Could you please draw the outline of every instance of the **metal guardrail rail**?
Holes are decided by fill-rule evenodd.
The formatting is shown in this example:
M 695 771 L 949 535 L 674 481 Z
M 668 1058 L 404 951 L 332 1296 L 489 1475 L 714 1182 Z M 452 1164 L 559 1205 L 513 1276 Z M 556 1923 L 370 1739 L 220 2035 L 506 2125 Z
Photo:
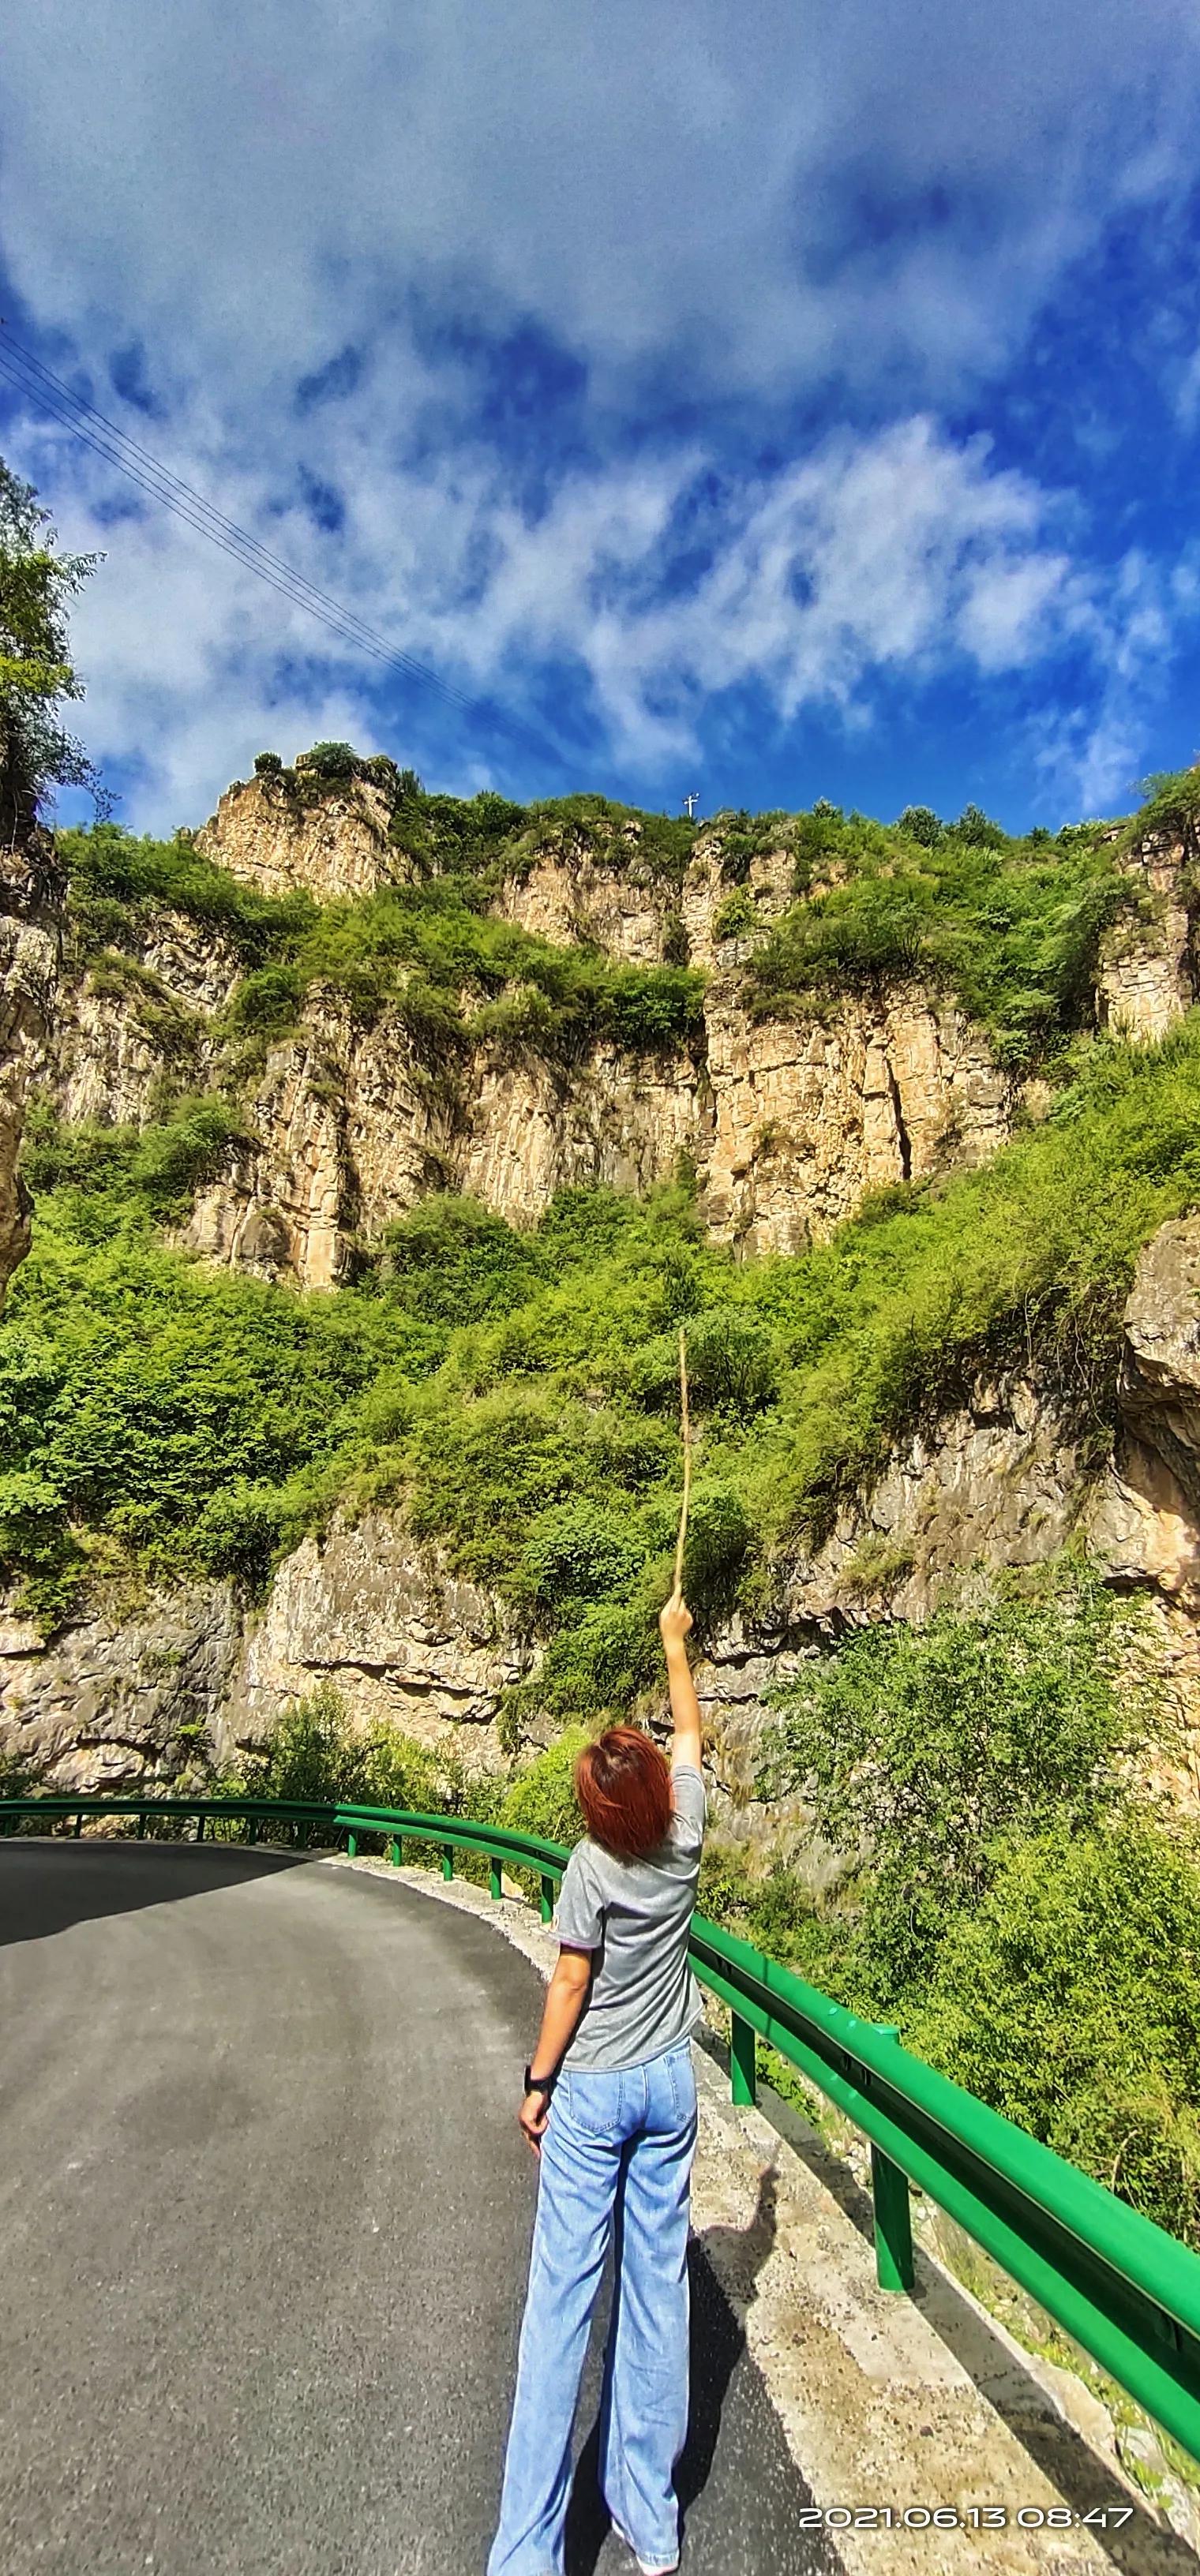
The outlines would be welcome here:
M 906 2292 L 914 2285 L 909 2183 L 940 2206 L 1193 2456 L 1200 2459 L 1200 2256 L 1102 2186 L 902 2047 L 896 2030 L 858 2017 L 743 1940 L 696 1914 L 689 1945 L 696 1976 L 730 2009 L 732 2098 L 743 2105 L 755 2100 L 757 2041 L 760 2036 L 840 2109 L 871 2143 L 877 2275 L 884 2288 Z M 504 1827 L 464 1818 L 346 1804 L 252 1799 L 118 1799 L 66 1795 L 0 1800 L 0 1834 L 31 1820 L 80 1832 L 88 1818 L 135 1817 L 138 1836 L 195 1817 L 198 1835 L 243 1823 L 249 1843 L 267 1830 L 345 1842 L 353 1854 L 363 1836 L 381 1837 L 396 1862 L 408 1842 L 435 1846 L 448 1879 L 458 1851 L 487 1862 L 492 1896 L 502 1896 L 504 1870 L 533 1873 L 542 1919 L 549 1921 L 568 1850 Z

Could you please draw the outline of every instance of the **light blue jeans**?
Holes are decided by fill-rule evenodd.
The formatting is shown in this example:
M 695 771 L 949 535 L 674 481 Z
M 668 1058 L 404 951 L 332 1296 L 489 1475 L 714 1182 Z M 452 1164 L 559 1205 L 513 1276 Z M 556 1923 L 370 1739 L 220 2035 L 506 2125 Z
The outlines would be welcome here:
M 690 2177 L 698 2123 L 690 2043 L 686 2042 L 623 2074 L 564 2070 L 555 2089 L 542 2148 L 538 2202 L 498 2531 L 489 2557 L 488 2576 L 563 2576 L 572 2433 L 591 2320 L 615 2214 L 616 2258 L 612 2317 L 605 2363 L 600 2431 L 601 2480 L 610 2514 L 646 2565 L 671 2567 L 679 2554 L 678 2511 L 672 2480 L 687 2429 L 689 2320 L 687 2258 Z

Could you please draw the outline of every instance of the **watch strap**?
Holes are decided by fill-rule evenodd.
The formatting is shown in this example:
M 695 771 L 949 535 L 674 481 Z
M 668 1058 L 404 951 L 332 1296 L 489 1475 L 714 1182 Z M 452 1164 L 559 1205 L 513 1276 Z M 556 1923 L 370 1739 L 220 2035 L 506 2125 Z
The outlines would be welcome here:
M 548 2099 L 552 2093 L 557 2079 L 556 2074 L 541 2078 L 533 2078 L 531 2064 L 527 2063 L 524 2070 L 524 2083 L 526 2095 L 532 2091 L 544 2093 Z

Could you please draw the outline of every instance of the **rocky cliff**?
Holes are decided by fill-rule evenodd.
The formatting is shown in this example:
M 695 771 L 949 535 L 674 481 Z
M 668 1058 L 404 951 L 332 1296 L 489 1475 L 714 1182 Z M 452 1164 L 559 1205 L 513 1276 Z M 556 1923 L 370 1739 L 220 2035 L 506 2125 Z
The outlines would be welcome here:
M 29 1245 L 29 1205 L 17 1171 L 25 1104 L 32 1073 L 42 1071 L 51 1031 L 59 963 L 63 879 L 49 834 L 34 828 L 23 841 L 0 854 L 0 1296 Z
M 832 1231 L 873 1190 L 988 1157 L 1039 1099 L 1039 1085 L 1004 1069 L 953 993 L 910 972 L 772 1017 L 746 1005 L 743 968 L 755 941 L 744 929 L 720 936 L 730 909 L 727 844 L 719 830 L 699 834 L 679 885 L 640 864 L 636 820 L 600 856 L 571 831 L 555 830 L 489 898 L 493 916 L 565 951 L 574 945 L 631 966 L 654 967 L 683 956 L 707 975 L 699 1022 L 686 1040 L 634 1048 L 603 1037 L 564 1058 L 530 1038 L 494 1037 L 467 995 L 462 1044 L 434 1065 L 401 1000 L 365 1012 L 343 988 L 315 980 L 287 1032 L 265 1046 L 243 1089 L 241 1141 L 199 1196 L 183 1239 L 207 1258 L 325 1288 L 347 1275 L 356 1248 L 432 1188 L 469 1193 L 518 1225 L 534 1221 L 560 1187 L 601 1183 L 639 1193 L 690 1164 L 711 1235 L 746 1252 L 794 1251 Z M 141 911 L 116 952 L 78 956 L 69 969 L 46 1079 L 66 1118 L 143 1124 L 173 1085 L 202 1089 L 216 1080 L 244 965 L 222 933 L 166 911 Z M 299 807 L 268 778 L 229 789 L 196 847 L 238 880 L 274 897 L 302 886 L 322 905 L 362 899 L 413 877 L 413 862 L 388 834 L 384 794 L 367 778 Z M 1149 907 L 1112 942 L 1096 979 L 1096 1022 L 1140 1038 L 1158 1038 L 1189 1005 L 1197 988 L 1182 846 L 1161 841 L 1128 862 Z M 793 899 L 791 854 L 768 848 L 750 862 L 742 897 L 761 933 Z
M 1200 1801 L 1200 1217 L 1166 1227 L 1146 1248 L 1126 1310 L 1118 1445 L 1100 1470 L 1088 1464 L 1050 1389 L 1023 1374 L 973 1386 L 968 1402 L 915 1435 L 812 1552 L 793 1551 L 769 1616 L 728 1620 L 714 1636 L 697 1678 L 710 1736 L 714 1786 L 728 1829 L 753 1835 L 767 1821 L 752 1792 L 767 1729 L 764 1690 L 852 1628 L 882 1617 L 921 1620 L 971 1566 L 1031 1566 L 1080 1535 L 1116 1584 L 1145 1596 L 1171 1725 L 1170 1786 L 1191 1807 Z M 246 1609 L 228 1582 L 98 1595 L 86 1616 L 56 1636 L 13 1614 L 0 1621 L 0 1747 L 48 1787 L 129 1787 L 164 1781 L 263 1740 L 284 1702 L 331 1683 L 364 1728 L 383 1721 L 477 1769 L 502 1763 L 504 1693 L 536 1670 L 537 1650 L 498 1597 L 454 1575 L 436 1547 L 414 1541 L 402 1511 L 373 1509 L 308 1538 L 281 1564 L 262 1606 Z M 528 1742 L 550 1740 L 535 1718 Z
M 707 977 L 694 1021 L 653 1045 L 597 1029 L 567 1050 L 497 1026 L 467 978 L 451 1044 L 433 1052 L 402 984 L 365 1005 L 350 980 L 311 976 L 282 1030 L 237 1016 L 252 973 L 236 924 L 152 899 L 76 921 L 52 1028 L 48 1008 L 55 953 L 48 860 L 13 885 L 1 926 L 10 1090 L 0 1101 L 0 1269 L 20 1256 L 24 1222 L 12 1180 L 16 1101 L 31 1056 L 63 1120 L 141 1128 L 182 1092 L 236 1095 L 234 1132 L 176 1228 L 176 1240 L 206 1261 L 312 1289 L 333 1290 L 389 1224 L 433 1190 L 461 1193 L 527 1227 L 565 1186 L 601 1183 L 635 1196 L 690 1165 L 708 1237 L 744 1254 L 793 1253 L 826 1236 L 873 1191 L 988 1161 L 1049 1099 L 1039 1075 L 1007 1061 L 949 984 L 909 965 L 771 1012 L 747 987 L 746 961 L 797 898 L 795 848 L 761 831 L 747 859 L 728 827 L 698 832 L 673 873 L 656 865 L 645 822 L 630 817 L 597 842 L 566 822 L 533 829 L 479 896 L 481 916 L 550 950 L 638 970 L 696 967 Z M 970 1563 L 1030 1564 L 1082 1532 L 1119 1583 L 1148 1593 L 1193 1769 L 1200 1684 L 1194 1620 L 1200 1604 L 1200 1231 L 1189 1218 L 1163 1229 L 1143 1255 L 1127 1310 L 1117 1449 L 1099 1468 L 1031 1346 L 1027 1366 L 979 1369 L 955 1401 L 901 1441 L 867 1489 L 841 1501 L 819 1546 L 793 1546 L 777 1566 L 770 1613 L 725 1620 L 700 1676 L 730 1814 L 747 1818 L 767 1682 L 854 1625 L 879 1616 L 921 1619 Z M 161 1780 L 262 1737 L 284 1699 L 331 1679 L 363 1723 L 385 1718 L 476 1763 L 499 1761 L 503 1694 L 536 1667 L 536 1649 L 487 1586 L 463 1582 L 397 1508 L 337 1513 L 280 1564 L 265 1601 L 249 1608 L 229 1581 L 92 1593 L 86 1615 L 47 1637 L 14 1609 L 0 1631 L 0 1745 L 50 1786 Z M 265 777 L 230 789 L 194 844 L 200 859 L 277 904 L 305 893 L 333 919 L 429 876 L 429 858 L 405 843 L 385 781 L 359 774 L 319 793 Z M 1163 1038 L 1197 994 L 1187 833 L 1156 832 L 1121 850 L 1133 900 L 1100 941 L 1083 1019 L 1141 1041 Z

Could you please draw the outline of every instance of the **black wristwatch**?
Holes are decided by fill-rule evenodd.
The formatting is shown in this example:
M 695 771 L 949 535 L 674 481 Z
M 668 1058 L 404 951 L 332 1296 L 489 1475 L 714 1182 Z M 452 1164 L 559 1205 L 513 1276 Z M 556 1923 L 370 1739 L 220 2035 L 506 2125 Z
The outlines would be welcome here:
M 553 2091 L 557 2078 L 556 2073 L 542 2079 L 534 2079 L 531 2072 L 531 2065 L 527 2063 L 524 2070 L 524 2086 L 526 2095 L 532 2091 L 543 2093 L 549 2099 Z

